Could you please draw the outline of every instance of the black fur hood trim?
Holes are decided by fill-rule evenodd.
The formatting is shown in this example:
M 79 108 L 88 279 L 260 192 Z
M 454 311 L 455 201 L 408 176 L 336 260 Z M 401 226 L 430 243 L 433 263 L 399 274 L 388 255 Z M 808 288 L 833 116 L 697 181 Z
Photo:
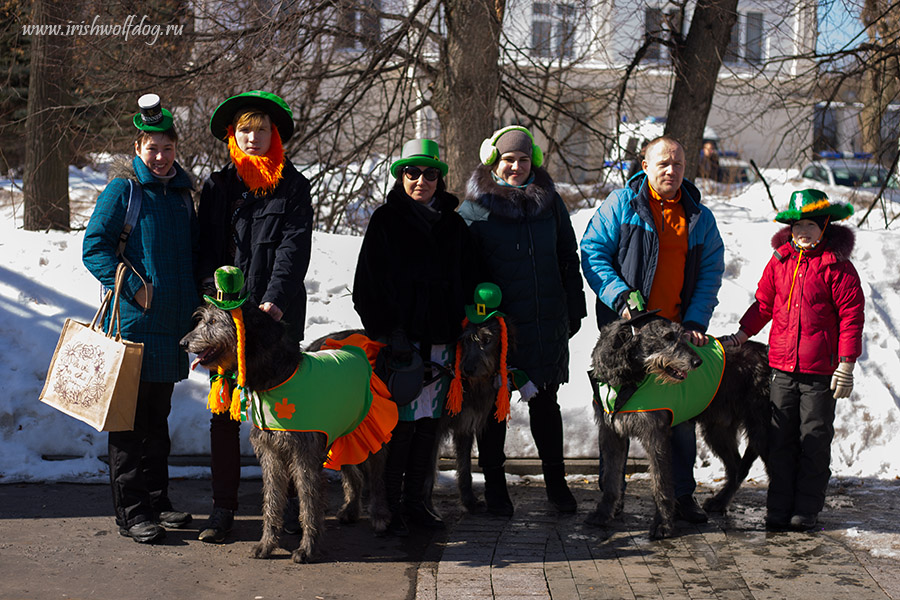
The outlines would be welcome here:
M 849 260 L 851 254 L 855 246 L 855 234 L 852 229 L 846 226 L 837 224 L 827 224 L 825 231 L 825 242 L 823 251 L 832 253 L 837 261 L 842 261 Z M 791 243 L 791 226 L 786 226 L 781 229 L 772 237 L 771 244 L 776 251 L 785 245 Z
M 493 180 L 491 166 L 481 164 L 473 173 L 468 182 L 465 199 L 475 202 L 497 216 L 508 219 L 516 219 L 526 216 L 534 216 L 551 209 L 556 195 L 555 185 L 546 170 L 537 166 L 532 168 L 534 180 L 524 188 L 505 187 L 498 184 Z

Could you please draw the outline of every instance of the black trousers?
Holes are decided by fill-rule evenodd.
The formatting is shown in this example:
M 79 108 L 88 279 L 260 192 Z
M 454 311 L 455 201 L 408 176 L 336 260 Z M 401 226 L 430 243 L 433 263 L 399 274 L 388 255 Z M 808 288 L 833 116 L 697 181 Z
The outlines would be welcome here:
M 557 398 L 557 386 L 550 386 L 541 390 L 529 400 L 529 419 L 532 436 L 542 463 L 555 465 L 563 463 L 563 427 L 561 413 Z M 482 470 L 503 467 L 506 459 L 504 448 L 507 424 L 497 422 L 492 410 L 482 431 L 477 437 L 478 449 L 478 463 Z
M 768 461 L 769 483 L 767 501 L 768 518 L 787 522 L 793 515 L 813 515 L 819 513 L 824 506 L 826 488 L 830 477 L 830 451 L 834 434 L 835 402 L 830 386 L 830 376 L 786 372 L 775 370 L 771 386 L 770 397 L 773 408 L 772 418 L 768 430 Z
M 387 455 L 384 478 L 388 503 L 392 512 L 398 512 L 402 502 L 409 506 L 421 503 L 424 498 L 424 489 L 426 478 L 434 468 L 433 458 L 439 420 L 434 418 L 424 418 L 413 421 L 399 421 L 392 432 L 392 437 L 387 446 Z
M 210 423 L 211 472 L 214 507 L 236 511 L 238 507 L 238 491 L 241 473 L 240 436 L 240 422 L 231 419 L 229 412 L 218 414 L 213 414 Z
M 170 442 L 167 419 L 170 412 L 174 383 L 145 382 L 140 381 L 133 431 L 110 432 L 108 436 L 108 448 L 111 485 L 116 522 L 119 526 L 130 527 L 140 522 L 154 520 L 157 513 L 173 509 L 168 496 L 168 461 Z

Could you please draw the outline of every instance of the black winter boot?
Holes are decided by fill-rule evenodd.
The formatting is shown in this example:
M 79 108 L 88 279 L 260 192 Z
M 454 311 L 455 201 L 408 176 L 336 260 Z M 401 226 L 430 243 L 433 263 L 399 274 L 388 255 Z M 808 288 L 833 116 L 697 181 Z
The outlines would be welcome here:
M 508 493 L 504 467 L 488 468 L 483 470 L 485 481 L 485 500 L 488 513 L 498 516 L 509 517 L 513 515 L 514 509 L 513 505 Z
M 415 430 L 412 437 L 406 471 L 403 493 L 404 515 L 415 525 L 428 529 L 442 529 L 445 525 L 443 521 L 439 516 L 429 509 L 425 502 L 425 484 L 428 477 L 432 475 L 435 468 L 434 459 L 434 447 L 436 439 L 438 420 L 431 418 L 424 418 L 415 421 Z
M 402 537 L 409 536 L 409 531 L 402 513 L 402 500 L 405 470 L 408 462 L 410 445 L 415 425 L 411 422 L 399 421 L 392 432 L 392 437 L 386 448 L 387 454 L 384 475 L 386 498 L 392 517 L 386 533 Z
M 553 463 L 555 464 L 542 463 L 542 469 L 544 474 L 546 493 L 549 501 L 556 507 L 558 511 L 565 513 L 572 513 L 576 512 L 577 504 L 575 499 L 568 487 L 565 477 L 565 467 L 564 463 Z

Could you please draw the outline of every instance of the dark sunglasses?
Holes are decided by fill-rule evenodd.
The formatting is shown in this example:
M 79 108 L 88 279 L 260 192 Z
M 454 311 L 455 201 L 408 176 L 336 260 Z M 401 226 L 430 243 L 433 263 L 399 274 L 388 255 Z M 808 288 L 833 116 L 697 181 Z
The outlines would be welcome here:
M 440 172 L 438 169 L 430 167 L 425 169 L 424 171 L 414 166 L 408 166 L 403 168 L 403 172 L 409 180 L 417 180 L 424 174 L 425 179 L 428 181 L 434 181 L 438 179 Z

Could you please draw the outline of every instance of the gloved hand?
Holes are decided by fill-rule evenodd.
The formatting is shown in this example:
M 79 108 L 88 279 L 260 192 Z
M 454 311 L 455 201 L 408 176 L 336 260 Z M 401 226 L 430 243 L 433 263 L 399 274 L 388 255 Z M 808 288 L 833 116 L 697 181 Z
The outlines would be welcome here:
M 718 338 L 723 347 L 727 348 L 730 347 L 739 347 L 749 339 L 749 337 L 744 331 L 739 329 L 736 333 L 723 336 Z
M 571 339 L 579 330 L 581 326 L 581 319 L 570 319 L 569 321 L 568 338 Z
M 849 397 L 853 387 L 853 377 L 852 372 L 855 366 L 855 362 L 840 362 L 833 374 L 830 386 L 834 393 L 834 398 L 836 399 Z

